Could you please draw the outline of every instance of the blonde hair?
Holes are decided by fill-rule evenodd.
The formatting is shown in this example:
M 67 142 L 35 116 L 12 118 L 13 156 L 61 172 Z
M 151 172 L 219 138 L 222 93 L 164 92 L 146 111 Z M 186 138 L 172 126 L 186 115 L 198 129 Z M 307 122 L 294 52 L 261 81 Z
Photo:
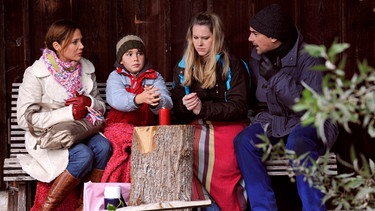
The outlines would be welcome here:
M 224 65 L 221 77 L 225 80 L 227 78 L 229 65 L 229 56 L 227 51 L 225 48 L 225 39 L 222 21 L 216 14 L 212 13 L 201 12 L 195 15 L 190 24 L 186 36 L 187 42 L 187 46 L 184 53 L 184 57 L 186 65 L 184 73 L 184 80 L 183 85 L 190 86 L 192 82 L 192 77 L 193 77 L 202 84 L 202 88 L 212 88 L 215 86 L 217 77 L 216 74 L 216 57 L 219 53 L 224 59 Z M 204 62 L 202 57 L 197 53 L 194 47 L 193 40 L 193 34 L 192 29 L 194 25 L 202 25 L 207 26 L 213 35 L 213 42 L 209 54 L 205 57 Z

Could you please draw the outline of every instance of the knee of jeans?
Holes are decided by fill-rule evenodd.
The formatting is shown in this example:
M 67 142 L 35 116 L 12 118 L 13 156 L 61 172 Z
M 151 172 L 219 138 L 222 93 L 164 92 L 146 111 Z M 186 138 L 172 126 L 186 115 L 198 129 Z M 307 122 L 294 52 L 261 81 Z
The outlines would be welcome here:
M 79 154 L 79 156 L 77 156 L 77 162 L 80 162 L 82 167 L 85 167 L 92 166 L 94 158 L 94 154 L 92 150 L 91 151 L 88 147 L 84 147 L 76 154 Z
M 234 144 L 234 146 L 236 153 L 246 152 L 247 153 L 254 153 L 258 155 L 261 155 L 263 152 L 263 150 L 257 146 L 255 145 L 261 140 L 258 138 L 254 138 L 254 136 L 247 133 L 246 135 L 242 134 L 242 136 L 236 137 Z
M 255 144 L 260 143 L 261 139 L 258 137 L 259 131 L 257 131 L 257 128 L 253 128 L 249 127 L 243 130 L 235 137 L 234 142 L 235 148 L 236 146 L 240 147 L 250 142 L 250 143 Z
M 72 148 L 70 151 L 69 158 L 69 163 L 67 168 L 70 173 L 75 177 L 79 179 L 81 179 L 87 172 L 91 171 L 93 165 L 94 159 L 94 155 L 92 151 L 86 145 L 82 144 L 78 144 Z
M 96 149 L 97 150 L 97 154 L 101 157 L 107 157 L 112 155 L 113 151 L 112 145 L 108 140 L 104 138 L 105 139 L 103 139 L 99 141 L 98 141 Z

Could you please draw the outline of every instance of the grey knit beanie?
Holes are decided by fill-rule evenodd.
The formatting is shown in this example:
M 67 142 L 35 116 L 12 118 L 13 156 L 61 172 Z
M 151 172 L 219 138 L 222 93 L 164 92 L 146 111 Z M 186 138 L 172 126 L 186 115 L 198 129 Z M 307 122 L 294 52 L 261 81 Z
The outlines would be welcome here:
M 120 62 L 122 59 L 123 54 L 130 49 L 138 49 L 144 52 L 145 52 L 145 48 L 143 40 L 139 37 L 135 35 L 128 35 L 126 36 L 125 36 L 118 41 L 116 45 L 116 56 L 117 62 L 121 63 Z
M 280 5 L 276 4 L 272 4 L 258 12 L 255 16 L 250 19 L 250 26 L 259 32 L 269 37 L 275 38 L 282 41 L 287 39 L 292 23 L 289 17 L 282 9 Z

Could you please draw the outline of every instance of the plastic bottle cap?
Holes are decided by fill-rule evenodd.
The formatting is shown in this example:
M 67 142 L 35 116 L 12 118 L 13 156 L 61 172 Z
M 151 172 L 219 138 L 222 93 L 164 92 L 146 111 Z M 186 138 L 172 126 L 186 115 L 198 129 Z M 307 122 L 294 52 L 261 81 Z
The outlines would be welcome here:
M 109 187 L 105 187 L 104 196 L 104 198 L 109 198 L 116 199 L 121 198 L 120 186 L 119 188 L 119 186 L 115 186 L 111 187 L 107 186 Z

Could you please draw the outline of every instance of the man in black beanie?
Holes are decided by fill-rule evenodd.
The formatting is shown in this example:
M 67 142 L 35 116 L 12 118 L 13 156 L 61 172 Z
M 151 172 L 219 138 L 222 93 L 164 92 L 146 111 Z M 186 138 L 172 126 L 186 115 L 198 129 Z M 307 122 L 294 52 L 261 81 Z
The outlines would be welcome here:
M 243 176 L 252 211 L 265 210 L 269 211 L 277 210 L 276 200 L 266 168 L 262 161 L 263 151 L 256 145 L 263 142 L 258 135 L 267 135 L 271 143 L 275 144 L 281 140 L 286 142 L 286 149 L 294 151 L 298 156 L 308 152 L 307 165 L 311 165 L 308 158 L 316 159 L 330 149 L 337 138 L 338 132 L 337 126 L 328 122 L 324 126 L 327 142 L 323 142 L 317 134 L 316 128 L 312 125 L 302 126 L 299 120 L 304 113 L 294 111 L 292 107 L 295 103 L 295 99 L 300 97 L 304 88 L 302 81 L 317 92 L 321 92 L 323 76 L 322 72 L 314 71 L 311 67 L 323 63 L 324 60 L 312 57 L 302 49 L 304 45 L 302 36 L 286 14 L 279 5 L 273 4 L 260 11 L 250 19 L 250 35 L 248 39 L 253 45 L 253 49 L 249 65 L 255 76 L 255 94 L 258 101 L 267 104 L 268 110 L 260 112 L 255 116 L 252 124 L 237 135 L 234 141 L 235 149 L 238 163 Z M 322 201 L 323 195 L 319 190 L 309 186 L 304 180 L 303 175 L 297 175 L 296 180 L 298 192 L 301 199 L 304 211 L 327 210 Z

